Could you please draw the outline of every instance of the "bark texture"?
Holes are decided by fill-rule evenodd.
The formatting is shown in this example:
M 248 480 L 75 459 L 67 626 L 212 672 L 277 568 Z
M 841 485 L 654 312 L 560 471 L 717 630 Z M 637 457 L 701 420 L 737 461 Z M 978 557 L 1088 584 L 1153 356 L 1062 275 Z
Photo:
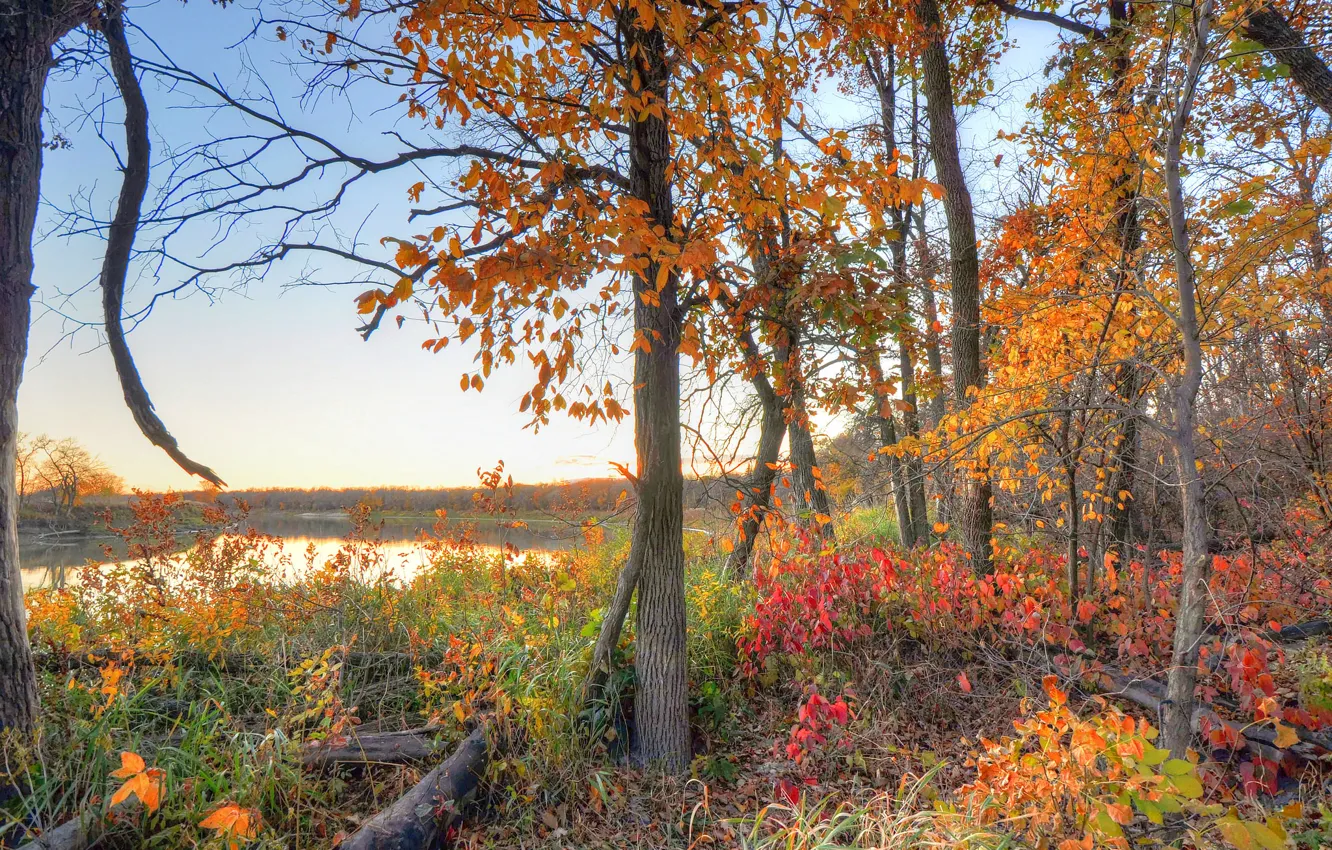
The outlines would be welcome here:
M 23 605 L 17 534 L 18 499 L 15 476 L 18 429 L 17 397 L 26 359 L 34 262 L 31 248 L 39 197 L 43 147 L 41 123 L 45 80 L 52 63 L 52 47 L 62 36 L 91 19 L 96 4 L 77 0 L 0 0 L 0 733 L 10 729 L 24 736 L 33 730 L 38 711 L 36 682 Z
M 980 290 L 977 242 L 973 206 L 960 158 L 952 79 L 943 26 L 937 0 L 918 0 L 916 7 L 917 22 L 925 30 L 926 46 L 921 57 L 922 83 L 927 102 L 930 147 L 937 178 L 944 191 L 943 199 L 949 231 L 952 314 L 951 332 L 954 393 L 959 411 L 969 407 L 972 393 L 980 388 L 983 378 L 979 306 Z M 991 484 L 983 464 L 969 480 L 962 482 L 963 492 L 957 518 L 966 550 L 976 572 L 987 572 L 991 569 L 993 513 Z
M 678 277 L 670 271 L 658 287 L 659 263 L 653 258 L 643 275 L 635 275 L 635 327 L 651 344 L 635 350 L 635 441 L 639 468 L 638 495 L 630 561 L 639 561 L 637 623 L 635 723 L 632 751 L 636 763 L 676 772 L 687 767 L 691 757 L 688 723 L 683 530 L 683 477 L 681 461 L 679 345 L 682 313 L 678 300 Z M 629 126 L 629 175 L 632 194 L 647 205 L 651 221 L 669 237 L 674 229 L 673 195 L 668 173 L 671 157 L 668 120 L 664 109 L 661 115 L 646 115 Z M 656 103 L 668 103 L 669 72 L 664 34 L 658 28 L 647 29 L 628 11 L 621 27 L 638 80 Z
M 1202 351 L 1197 305 L 1195 268 L 1193 264 L 1181 175 L 1182 145 L 1197 85 L 1206 56 L 1213 0 L 1207 0 L 1196 11 L 1188 65 L 1166 143 L 1165 167 L 1169 214 L 1179 306 L 1178 323 L 1185 367 L 1174 393 L 1175 420 L 1173 438 L 1180 482 L 1183 526 L 1181 586 L 1175 618 L 1171 666 L 1167 681 L 1162 741 L 1175 757 L 1184 758 L 1191 740 L 1199 650 L 1204 630 L 1210 560 L 1207 548 L 1207 523 L 1204 486 L 1197 467 L 1196 401 L 1203 375 Z
M 786 405 L 773 387 L 760 362 L 758 346 L 749 328 L 745 327 L 740 336 L 742 348 L 754 371 L 751 383 L 755 390 L 760 406 L 760 433 L 753 468 L 744 488 L 736 540 L 728 561 L 728 573 L 737 578 L 748 575 L 753 548 L 771 504 L 772 491 L 782 444 L 786 434 Z
M 1244 25 L 1243 33 L 1250 39 L 1263 45 L 1275 60 L 1290 67 L 1291 77 L 1305 94 L 1327 114 L 1332 115 L 1332 71 L 1307 42 L 1301 32 L 1293 27 L 1284 15 L 1272 4 L 1266 4 L 1252 13 Z

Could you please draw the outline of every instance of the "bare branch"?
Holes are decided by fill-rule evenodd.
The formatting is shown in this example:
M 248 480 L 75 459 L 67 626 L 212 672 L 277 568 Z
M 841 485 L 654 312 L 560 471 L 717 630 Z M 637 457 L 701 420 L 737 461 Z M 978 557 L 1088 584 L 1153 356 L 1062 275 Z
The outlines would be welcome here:
M 112 70 L 125 105 L 126 155 L 122 186 L 115 216 L 108 231 L 106 252 L 101 274 L 106 333 L 126 403 L 141 431 L 151 442 L 164 450 L 181 468 L 218 486 L 226 485 L 215 472 L 185 455 L 156 413 L 127 345 L 122 322 L 123 301 L 129 262 L 139 222 L 141 205 L 147 190 L 150 160 L 147 106 L 133 66 L 133 61 L 124 31 L 122 6 L 116 3 L 108 5 L 101 26 L 109 46 Z

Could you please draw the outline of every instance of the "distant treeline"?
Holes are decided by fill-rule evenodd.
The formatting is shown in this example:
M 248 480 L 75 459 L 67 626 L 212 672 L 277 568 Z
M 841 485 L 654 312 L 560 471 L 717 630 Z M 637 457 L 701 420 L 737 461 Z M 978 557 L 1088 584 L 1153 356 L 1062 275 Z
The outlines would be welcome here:
M 632 501 L 632 487 L 622 478 L 595 478 L 543 484 L 513 484 L 511 489 L 501 486 L 493 490 L 480 486 L 428 489 L 393 487 L 324 488 L 312 489 L 279 488 L 253 490 L 199 491 L 185 494 L 187 498 L 225 502 L 244 500 L 252 510 L 275 511 L 323 512 L 341 510 L 363 501 L 382 512 L 430 513 L 440 510 L 456 513 L 486 512 L 487 504 L 503 506 L 514 513 L 604 514 Z M 686 481 L 686 504 L 699 505 L 705 500 L 706 482 Z

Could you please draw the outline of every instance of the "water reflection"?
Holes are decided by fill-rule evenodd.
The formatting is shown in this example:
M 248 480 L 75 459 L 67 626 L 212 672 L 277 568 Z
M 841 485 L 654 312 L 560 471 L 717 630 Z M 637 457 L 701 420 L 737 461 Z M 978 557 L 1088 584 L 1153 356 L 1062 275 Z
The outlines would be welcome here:
M 52 535 L 21 538 L 20 557 L 23 589 L 62 585 L 71 573 L 89 562 L 124 558 L 125 546 L 117 539 Z M 282 557 L 298 570 L 307 563 L 307 553 L 313 551 L 316 566 L 338 551 L 351 527 L 347 518 L 340 514 L 272 514 L 251 516 L 243 525 L 282 539 L 282 551 L 270 553 L 275 562 Z M 497 554 L 506 543 L 522 553 L 544 554 L 576 548 L 583 540 L 576 527 L 564 523 L 533 521 L 525 528 L 510 528 L 488 520 L 451 521 L 446 528 L 455 533 L 465 525 L 483 549 Z M 425 565 L 426 553 L 418 543 L 420 532 L 432 530 L 433 521 L 423 518 L 387 518 L 381 527 L 367 533 L 381 541 L 386 567 L 405 578 Z M 182 549 L 194 544 L 192 535 L 183 535 L 179 541 Z

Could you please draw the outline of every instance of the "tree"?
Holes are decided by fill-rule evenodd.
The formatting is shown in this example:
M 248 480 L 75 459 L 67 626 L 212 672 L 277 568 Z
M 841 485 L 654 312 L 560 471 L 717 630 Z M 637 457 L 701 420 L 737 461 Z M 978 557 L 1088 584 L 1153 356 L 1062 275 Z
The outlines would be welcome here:
M 26 486 L 27 494 L 44 491 L 49 493 L 55 513 L 68 515 L 84 495 L 116 493 L 123 489 L 123 482 L 101 460 L 72 438 L 57 440 L 41 435 L 26 442 L 27 450 L 23 455 L 28 458 L 27 467 L 18 471 L 18 480 Z
M 716 294 L 711 272 L 725 248 L 717 222 L 702 213 L 719 194 L 731 190 L 730 203 L 742 203 L 746 176 L 717 161 L 730 149 L 706 143 L 719 100 L 733 115 L 762 107 L 748 98 L 729 99 L 719 84 L 725 74 L 761 60 L 754 33 L 761 8 L 687 3 L 553 4 L 420 3 L 406 18 L 395 41 L 404 54 L 416 56 L 408 107 L 442 128 L 451 119 L 484 127 L 495 146 L 436 147 L 419 153 L 461 163 L 463 170 L 440 209 L 474 209 L 470 228 L 445 221 L 423 240 L 398 240 L 405 285 L 366 293 L 362 309 L 391 308 L 413 294 L 415 280 L 427 288 L 418 301 L 453 319 L 460 342 L 478 335 L 481 367 L 465 384 L 479 390 L 493 368 L 526 351 L 538 379 L 521 404 L 539 421 L 558 410 L 593 419 L 624 415 L 609 389 L 585 385 L 585 400 L 570 401 L 555 387 L 577 375 L 574 351 L 587 323 L 611 320 L 627 305 L 632 316 L 637 505 L 632 545 L 593 657 L 593 671 L 605 669 L 635 588 L 638 592 L 634 755 L 638 762 L 679 770 L 690 761 L 686 687 L 683 533 L 683 479 L 680 444 L 680 354 L 699 356 L 698 333 L 689 314 Z M 689 216 L 676 209 L 684 186 L 692 200 Z M 605 281 L 592 299 L 582 294 L 597 279 Z M 521 325 L 516 318 L 530 307 L 536 314 Z M 718 189 L 709 188 L 709 176 L 727 181 Z M 536 46 L 519 51 L 520 39 Z
M 1163 732 L 1164 743 L 1178 759 L 1185 757 L 1191 737 L 1199 649 L 1204 631 L 1211 560 L 1207 547 L 1208 525 L 1203 481 L 1198 468 L 1196 404 L 1204 370 L 1195 269 L 1181 174 L 1182 149 L 1200 79 L 1208 55 L 1213 9 L 1212 0 L 1190 5 L 1188 60 L 1173 111 L 1165 147 L 1165 174 L 1177 293 L 1177 325 L 1183 348 L 1183 371 L 1174 392 L 1174 422 L 1171 436 L 1179 472 L 1183 521 L 1183 570 L 1174 630 L 1172 661 L 1168 677 Z
M 124 180 L 116 216 L 108 235 L 108 247 L 101 280 L 108 338 L 126 399 L 142 431 L 190 473 L 221 483 L 214 473 L 183 455 L 155 413 L 134 367 L 120 325 L 126 273 L 147 179 L 148 157 L 147 110 L 134 73 L 118 0 L 102 4 L 93 0 L 0 0 L 0 175 L 0 389 L 0 469 L 7 470 L 0 480 L 0 731 L 12 729 L 25 736 L 35 727 L 37 711 L 36 679 L 26 632 L 17 540 L 18 497 L 13 473 L 17 465 L 18 425 L 17 397 L 25 360 L 31 311 L 33 263 L 32 242 L 40 193 L 43 141 L 41 121 L 45 86 L 56 44 L 79 27 L 100 28 L 110 47 L 113 72 L 126 104 L 127 147 Z
M 0 7 L 0 156 L 0 286 L 0 468 L 6 472 L 0 479 L 0 694 L 0 731 L 13 729 L 24 735 L 36 726 L 37 689 L 27 637 L 18 558 L 17 531 L 18 498 L 13 473 L 17 465 L 18 429 L 17 397 L 26 357 L 33 269 L 32 240 L 38 205 L 43 144 L 41 124 L 45 79 L 52 62 L 51 48 L 70 31 L 91 19 L 98 5 L 92 0 L 44 0 L 38 3 L 7 0 Z
M 39 480 L 39 471 L 41 459 L 46 445 L 50 443 L 50 438 L 45 435 L 32 437 L 19 433 L 17 440 L 15 472 L 16 493 L 18 501 L 18 510 L 23 510 L 25 498 L 33 492 Z
M 959 412 L 967 409 L 984 383 L 981 343 L 980 306 L 980 273 L 977 238 L 971 196 L 959 154 L 953 82 L 942 19 L 937 0 L 918 0 L 915 12 L 924 46 L 921 52 L 922 86 L 927 102 L 930 148 L 938 181 L 942 188 L 949 235 L 954 398 Z M 966 484 L 959 518 L 963 543 L 976 571 L 989 572 L 992 555 L 993 511 L 991 486 L 985 459 L 980 457 Z

